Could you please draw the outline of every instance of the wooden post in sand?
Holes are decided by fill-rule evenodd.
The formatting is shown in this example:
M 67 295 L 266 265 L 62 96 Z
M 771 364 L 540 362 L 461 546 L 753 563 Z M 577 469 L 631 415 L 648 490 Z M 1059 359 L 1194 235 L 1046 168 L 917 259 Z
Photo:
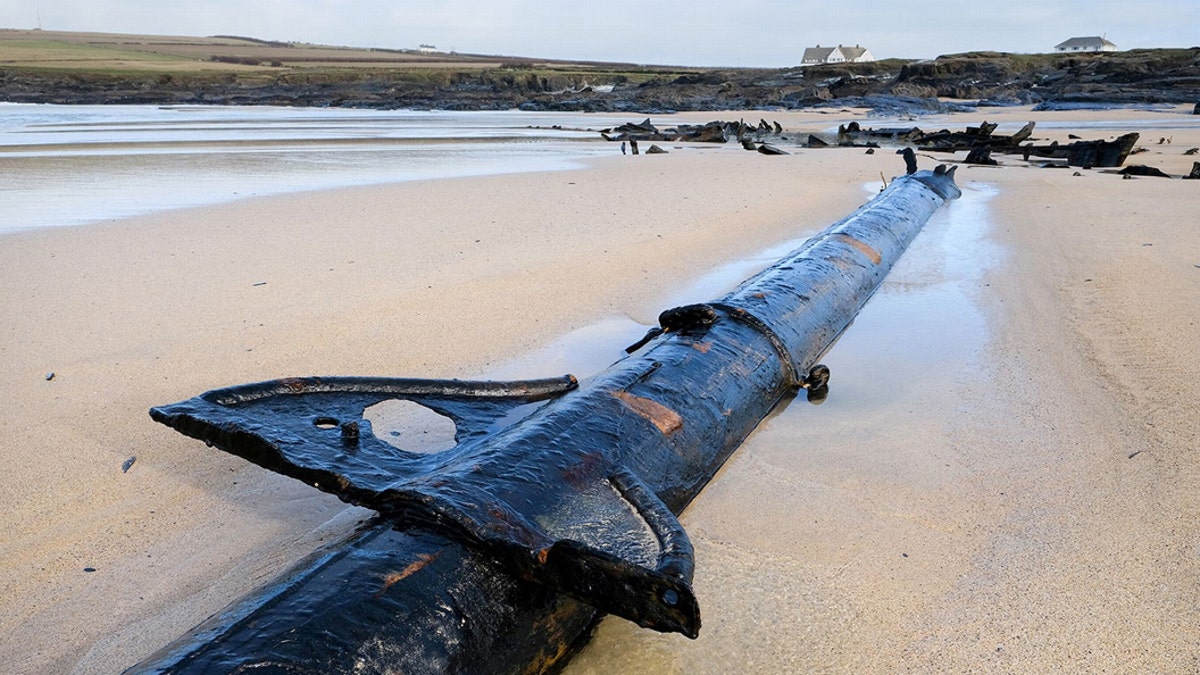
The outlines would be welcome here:
M 799 387 L 821 396 L 829 373 L 816 361 L 849 324 L 932 213 L 945 201 L 959 196 L 952 172 L 940 169 L 900 177 L 872 201 L 717 301 L 665 311 L 656 328 L 623 359 L 580 386 L 568 378 L 503 384 L 375 378 L 298 378 L 223 389 L 150 411 L 154 419 L 225 450 L 380 512 L 380 518 L 354 537 L 206 623 L 131 672 L 223 672 L 264 669 L 274 672 L 544 672 L 575 653 L 600 613 L 613 613 L 649 627 L 695 637 L 700 628 L 699 604 L 691 589 L 692 547 L 674 515 L 682 511 L 766 414 Z M 399 450 L 376 438 L 363 410 L 391 398 L 413 401 L 455 420 L 458 446 L 429 456 Z

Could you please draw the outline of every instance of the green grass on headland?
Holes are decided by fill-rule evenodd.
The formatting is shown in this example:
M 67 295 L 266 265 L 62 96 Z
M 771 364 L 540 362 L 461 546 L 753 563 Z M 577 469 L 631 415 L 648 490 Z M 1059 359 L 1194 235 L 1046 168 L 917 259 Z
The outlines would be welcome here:
M 141 72 L 198 77 L 228 74 L 238 77 L 293 73 L 338 79 L 350 72 L 378 74 L 388 72 L 408 71 L 412 73 L 407 79 L 436 81 L 445 77 L 434 71 L 474 71 L 498 68 L 508 69 L 514 78 L 559 76 L 568 79 L 601 73 L 637 79 L 672 71 L 687 72 L 695 69 L 643 67 L 632 64 L 578 62 L 437 52 L 425 53 L 414 50 L 368 49 L 267 41 L 233 36 L 209 37 L 152 36 L 0 29 L 0 69 L 11 72 L 35 72 L 46 74 L 55 71 L 120 76 L 129 76 Z
M 529 97 L 588 91 L 589 87 L 636 86 L 661 81 L 669 82 L 701 69 L 646 66 L 621 63 L 583 62 L 408 50 L 368 49 L 267 41 L 237 36 L 190 37 L 0 30 L 0 100 L 49 103 L 218 103 L 304 105 L 394 106 L 488 108 L 521 106 Z

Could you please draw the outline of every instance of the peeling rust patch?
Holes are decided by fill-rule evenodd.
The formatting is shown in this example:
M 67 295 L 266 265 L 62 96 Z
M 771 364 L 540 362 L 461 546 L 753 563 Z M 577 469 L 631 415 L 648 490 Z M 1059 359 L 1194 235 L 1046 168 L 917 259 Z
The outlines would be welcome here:
M 383 579 L 384 583 L 380 590 L 376 593 L 376 597 L 381 597 L 390 587 L 415 573 L 427 565 L 441 555 L 441 552 L 434 554 L 419 554 L 416 560 L 401 571 L 388 574 Z
M 707 354 L 711 349 L 714 343 L 708 342 L 703 342 L 701 343 L 694 343 L 690 346 L 697 351 L 703 354 Z
M 835 235 L 837 239 L 851 246 L 863 254 L 875 265 L 880 264 L 882 259 L 880 252 L 858 239 L 850 235 L 843 233 Z
M 671 435 L 683 428 L 683 419 L 680 414 L 655 401 L 646 398 L 638 397 L 624 391 L 614 393 L 615 397 L 622 401 L 630 410 L 654 424 L 664 435 Z

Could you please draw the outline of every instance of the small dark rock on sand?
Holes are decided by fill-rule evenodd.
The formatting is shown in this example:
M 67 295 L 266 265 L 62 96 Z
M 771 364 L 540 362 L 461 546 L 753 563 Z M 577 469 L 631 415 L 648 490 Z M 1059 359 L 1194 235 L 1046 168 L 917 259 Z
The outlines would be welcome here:
M 1119 173 L 1126 176 L 1142 176 L 1171 178 L 1171 176 L 1157 168 L 1143 165 L 1133 165 L 1123 168 Z

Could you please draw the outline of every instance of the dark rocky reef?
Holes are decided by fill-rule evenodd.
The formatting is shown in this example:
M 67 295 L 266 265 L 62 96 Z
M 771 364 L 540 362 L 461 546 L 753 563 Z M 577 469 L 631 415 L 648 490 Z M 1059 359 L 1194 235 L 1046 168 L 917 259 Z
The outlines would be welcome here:
M 1021 155 L 1027 162 L 1033 157 L 1066 161 L 1059 166 L 1074 166 L 1086 168 L 1122 166 L 1133 150 L 1140 134 L 1129 133 L 1112 140 L 1083 140 L 1073 136 L 1074 141 L 1066 144 L 1056 142 L 1038 144 L 1033 137 L 1035 123 L 1031 121 L 1012 135 L 995 134 L 998 125 L 985 121 L 977 127 L 968 127 L 963 131 L 941 130 L 927 133 L 918 127 L 864 128 L 856 121 L 838 128 L 839 146 L 858 145 L 863 139 L 905 145 L 906 161 L 914 162 L 913 146 L 924 152 L 966 152 L 965 164 L 998 165 L 991 153 Z

